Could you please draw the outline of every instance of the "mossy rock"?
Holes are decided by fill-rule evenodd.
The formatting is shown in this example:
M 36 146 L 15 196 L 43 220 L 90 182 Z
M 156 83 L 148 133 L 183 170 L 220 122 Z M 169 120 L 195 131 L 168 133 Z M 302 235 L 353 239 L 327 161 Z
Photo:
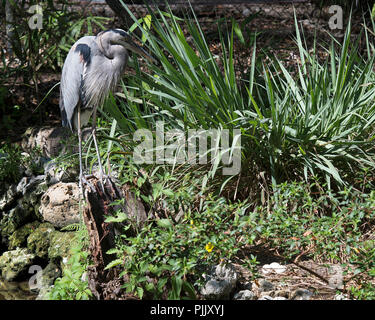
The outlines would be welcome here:
M 54 284 L 54 282 L 57 278 L 61 276 L 61 271 L 59 267 L 59 266 L 52 262 L 51 262 L 43 269 L 42 278 L 42 286 L 44 287 L 48 287 Z
M 57 278 L 61 276 L 61 271 L 59 267 L 59 266 L 52 262 L 51 262 L 43 269 L 42 273 L 41 282 L 41 287 L 39 291 L 38 295 L 35 300 L 49 300 L 49 294 L 54 284 L 54 282 Z
M 0 222 L 0 226 L 1 234 L 3 237 L 7 238 L 11 235 L 28 220 L 30 220 L 30 212 L 24 210 L 24 208 L 18 205 L 16 207 L 12 209 L 7 213 L 4 214 Z
M 52 224 L 48 223 L 41 223 L 38 228 L 28 236 L 27 241 L 27 247 L 29 251 L 35 253 L 38 257 L 42 258 L 46 258 L 47 257 L 50 244 L 51 235 L 55 230 Z
M 25 211 L 29 212 L 36 218 L 40 219 L 42 218 L 39 212 L 40 203 L 40 199 L 43 194 L 47 191 L 48 187 L 46 183 L 43 179 L 39 181 L 44 181 L 42 182 L 36 183 L 32 190 L 32 192 L 26 192 L 23 196 L 19 201 L 19 205 L 23 207 Z M 39 177 L 43 177 L 45 176 L 41 176 Z
M 4 213 L 0 221 L 0 228 L 1 234 L 4 238 L 8 238 L 18 229 L 26 223 L 33 220 L 42 218 L 39 212 L 40 202 L 40 198 L 45 191 L 47 190 L 47 186 L 43 179 L 44 176 L 39 176 L 27 182 L 26 178 L 21 181 L 17 187 L 19 193 L 24 194 L 21 198 L 16 201 L 15 207 L 8 211 Z
M 6 281 L 1 278 L 0 279 L 0 300 L 33 300 L 36 298 L 36 294 L 30 291 L 28 281 L 17 282 L 10 282 Z
M 69 253 L 71 246 L 72 248 L 74 238 L 75 236 L 75 232 L 63 232 L 55 231 L 51 234 L 50 241 L 50 246 L 48 250 L 48 255 L 49 259 L 54 260 L 65 258 L 67 258 L 71 255 Z
M 22 248 L 17 248 L 17 249 L 9 251 L 4 252 L 0 258 L 0 264 L 1 276 L 7 281 L 13 281 L 21 272 L 25 271 L 28 266 L 30 266 L 35 258 L 35 255 L 31 253 L 25 248 L 21 249 Z
M 10 251 L 18 247 L 21 247 L 25 245 L 27 241 L 28 236 L 37 229 L 41 222 L 35 221 L 25 225 L 14 231 L 14 233 L 9 236 L 9 243 L 8 247 Z
M 11 184 L 3 183 L 1 184 L 0 185 L 0 211 L 6 211 L 6 208 L 8 208 L 12 206 L 12 205 L 15 201 L 18 195 L 17 188 L 16 184 Z

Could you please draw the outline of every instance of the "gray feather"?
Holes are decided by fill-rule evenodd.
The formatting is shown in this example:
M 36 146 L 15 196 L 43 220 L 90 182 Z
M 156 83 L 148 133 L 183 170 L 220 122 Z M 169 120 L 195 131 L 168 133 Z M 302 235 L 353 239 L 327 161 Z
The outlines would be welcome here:
M 87 36 L 80 39 L 73 45 L 68 54 L 63 67 L 61 80 L 60 97 L 60 106 L 62 118 L 62 124 L 69 127 L 73 131 L 78 130 L 78 110 L 80 107 L 81 113 L 81 126 L 86 125 L 93 111 L 96 112 L 96 108 L 102 106 L 110 91 L 114 90 L 124 70 L 128 60 L 128 53 L 126 48 L 131 40 L 128 34 L 124 31 L 120 29 L 103 31 L 96 36 Z M 142 54 L 142 50 L 134 49 Z
M 93 45 L 95 37 L 93 36 L 88 36 L 80 39 L 73 45 L 68 54 L 64 63 L 61 80 L 60 89 L 60 105 L 61 113 L 66 115 L 66 118 L 63 117 L 63 126 L 69 126 L 72 131 L 77 129 L 74 125 L 74 118 L 79 101 L 80 102 L 82 79 L 84 79 L 84 75 L 87 70 L 86 62 L 82 60 L 80 52 L 76 50 L 77 45 L 82 44 Z

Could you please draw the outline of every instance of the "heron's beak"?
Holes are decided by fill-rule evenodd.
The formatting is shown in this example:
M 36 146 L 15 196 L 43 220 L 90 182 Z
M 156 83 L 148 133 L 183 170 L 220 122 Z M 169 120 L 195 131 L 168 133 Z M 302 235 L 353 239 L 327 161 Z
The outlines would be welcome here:
M 133 42 L 133 41 L 129 39 L 126 41 L 119 41 L 119 44 L 123 46 L 127 49 L 132 51 L 142 56 L 151 62 L 156 63 L 156 60 L 150 55 L 142 48 Z

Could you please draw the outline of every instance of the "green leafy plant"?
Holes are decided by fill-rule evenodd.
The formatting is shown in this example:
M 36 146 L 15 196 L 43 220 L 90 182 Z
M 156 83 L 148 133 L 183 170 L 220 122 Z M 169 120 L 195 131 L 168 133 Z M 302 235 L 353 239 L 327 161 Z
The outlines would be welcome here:
M 220 33 L 222 56 L 217 58 L 212 53 L 196 18 L 183 20 L 157 10 L 149 12 L 150 20 L 134 20 L 143 31 L 143 41 L 159 61 L 160 65 L 147 65 L 148 71 L 142 71 L 137 61 L 132 64 L 137 73 L 124 79 L 121 92 L 109 98 L 102 113 L 100 134 L 108 139 L 100 144 L 102 155 L 107 155 L 122 184 L 127 184 L 145 204 L 147 212 L 156 215 L 144 225 L 129 232 L 132 221 L 124 212 L 117 212 L 106 222 L 123 223 L 125 227 L 116 244 L 109 252 L 117 256 L 106 268 L 120 268 L 129 279 L 122 288 L 144 299 L 149 298 L 168 299 L 199 298 L 198 291 L 203 282 L 202 275 L 213 264 L 234 260 L 249 268 L 256 274 L 257 257 L 246 250 L 256 244 L 279 254 L 287 260 L 307 258 L 355 266 L 351 296 L 365 299 L 373 297 L 374 252 L 367 235 L 374 221 L 373 162 L 374 155 L 373 140 L 375 90 L 374 85 L 372 46 L 368 43 L 367 59 L 359 54 L 357 43 L 352 41 L 349 25 L 341 44 L 333 39 L 326 49 L 327 59 L 323 62 L 316 52 L 317 40 L 311 51 L 305 44 L 305 40 L 296 21 L 296 45 L 299 61 L 294 68 L 289 68 L 279 58 L 270 56 L 267 61 L 258 61 L 254 44 L 248 81 L 240 80 L 236 77 L 233 48 L 235 37 L 240 37 L 239 26 L 234 23 L 227 34 Z M 272 184 L 273 190 L 269 190 L 260 207 L 250 195 L 248 201 L 232 202 L 218 195 L 224 188 L 213 179 L 207 184 L 207 177 L 215 177 L 217 166 L 174 166 L 150 164 L 136 165 L 130 159 L 135 144 L 131 136 L 137 129 L 146 128 L 154 131 L 157 120 L 163 120 L 167 129 L 212 128 L 240 129 L 242 134 L 242 158 L 245 170 L 260 171 Z M 61 284 L 63 297 L 75 298 L 77 292 L 84 292 L 84 287 L 68 286 L 70 280 L 79 278 L 84 269 L 81 258 L 76 265 L 78 273 L 68 276 Z M 191 37 L 188 41 L 181 23 L 185 23 Z M 85 159 L 95 161 L 89 153 Z
M 349 50 L 350 40 L 350 23 L 347 29 L 340 53 L 337 56 L 333 41 L 327 53 L 329 57 L 324 63 L 320 62 L 315 52 L 311 54 L 304 48 L 302 39 L 296 21 L 297 41 L 301 62 L 298 66 L 298 70 L 293 74 L 284 67 L 282 62 L 276 58 L 274 63 L 269 67 L 264 66 L 265 85 L 267 96 L 265 101 L 259 98 L 258 103 L 253 93 L 249 93 L 257 112 L 258 117 L 263 121 L 258 125 L 264 133 L 263 140 L 267 139 L 269 143 L 264 143 L 265 151 L 269 156 L 273 179 L 278 182 L 281 177 L 293 173 L 288 169 L 289 165 L 300 166 L 306 180 L 320 171 L 324 174 L 329 187 L 332 179 L 339 184 L 344 184 L 347 177 L 339 171 L 346 165 L 345 173 L 360 167 L 373 166 L 372 154 L 374 150 L 372 146 L 373 135 L 370 128 L 374 125 L 374 87 L 370 85 L 373 76 L 372 67 L 374 63 L 373 57 L 365 61 L 358 55 L 356 44 Z
M 149 10 L 151 26 L 146 28 L 134 18 L 135 22 L 146 36 L 148 48 L 161 64 L 148 66 L 147 72 L 141 72 L 137 62 L 135 66 L 138 75 L 129 77 L 119 96 L 128 101 L 110 99 L 106 109 L 116 120 L 115 132 L 122 137 L 129 135 L 137 129 L 144 128 L 155 130 L 155 121 L 163 121 L 167 129 L 179 129 L 185 132 L 190 128 L 199 129 L 229 129 L 231 136 L 234 128 L 241 130 L 242 167 L 253 167 L 266 172 L 266 176 L 274 185 L 289 179 L 299 179 L 307 181 L 317 175 L 323 176 L 329 188 L 341 188 L 351 182 L 356 170 L 368 167 L 374 168 L 373 128 L 375 119 L 375 94 L 373 66 L 375 57 L 368 52 L 368 59 L 359 55 L 357 42 L 351 42 L 351 25 L 349 24 L 342 44 L 334 40 L 326 50 L 328 57 L 323 63 L 316 52 L 317 43 L 315 39 L 312 51 L 307 48 L 296 20 L 296 46 L 300 62 L 295 69 L 288 68 L 278 57 L 272 57 L 269 63 L 260 63 L 256 55 L 256 42 L 254 44 L 248 81 L 241 81 L 236 78 L 233 46 L 235 34 L 241 35 L 239 25 L 234 23 L 226 38 L 219 30 L 222 53 L 219 58 L 213 55 L 193 11 L 192 18 L 183 20 L 191 38 L 188 42 L 182 30 L 181 20 L 174 17 L 170 11 L 168 17 L 162 12 Z M 217 177 L 218 165 L 207 166 L 207 177 Z M 212 152 L 216 154 L 216 163 L 220 163 L 224 150 L 213 147 Z M 126 148 L 132 147 L 135 143 L 130 141 Z M 230 176 L 223 183 L 234 178 Z M 119 143 L 120 149 L 125 147 Z
M 0 50 L 1 67 L 0 78 L 0 86 L 11 88 L 17 83 L 17 87 L 28 92 L 33 92 L 32 97 L 36 97 L 37 105 L 32 112 L 39 111 L 39 115 L 34 120 L 42 122 L 45 115 L 43 102 L 55 87 L 51 88 L 42 100 L 41 79 L 41 74 L 48 72 L 60 72 L 67 53 L 75 41 L 83 35 L 92 35 L 94 28 L 104 29 L 109 18 L 93 16 L 84 17 L 82 12 L 75 10 L 70 10 L 71 3 L 65 0 L 56 2 L 51 0 L 42 1 L 30 0 L 23 0 L 19 1 L 9 0 L 9 4 L 13 13 L 14 21 L 8 21 L 12 28 L 14 36 L 8 39 L 11 44 L 11 50 Z M 3 89 L 1 89 L 0 98 L 0 109 L 3 115 L 0 125 L 2 131 L 12 129 L 17 121 L 24 118 L 26 108 L 31 106 L 16 105 L 12 107 L 3 105 L 2 101 Z M 27 12 L 33 5 L 38 5 L 41 10 L 42 29 L 29 27 L 29 23 L 36 12 Z M 11 101 L 7 92 L 6 98 Z
M 70 250 L 70 256 L 64 268 L 62 277 L 56 279 L 53 287 L 47 298 L 53 300 L 87 300 L 91 298 L 92 294 L 88 287 L 86 272 L 89 261 L 89 253 L 87 248 L 88 244 L 87 242 L 88 236 L 86 228 L 82 221 L 76 235 L 75 243 Z M 74 225 L 74 229 L 78 226 Z
M 318 191 L 320 187 L 314 184 L 308 185 L 302 183 L 288 182 L 277 186 L 272 197 L 268 207 L 258 207 L 248 215 L 242 218 L 242 222 L 251 238 L 256 237 L 258 245 L 262 244 L 268 248 L 277 248 L 277 253 L 287 261 L 297 261 L 307 259 L 323 262 L 339 263 L 357 284 L 352 286 L 349 290 L 354 297 L 366 299 L 373 296 L 374 262 L 375 253 L 373 240 L 368 240 L 368 232 L 375 220 L 375 216 L 372 209 L 375 203 L 375 195 L 373 191 L 366 194 L 350 189 L 346 189 L 336 194 L 330 192 Z
M 13 45 L 16 56 L 24 65 L 26 69 L 31 68 L 34 73 L 39 71 L 43 67 L 51 68 L 56 70 L 62 66 L 66 53 L 74 42 L 83 34 L 92 35 L 94 25 L 104 29 L 103 23 L 109 20 L 109 18 L 101 17 L 83 17 L 81 13 L 74 11 L 68 9 L 69 3 L 64 1 L 60 1 L 58 10 L 54 1 L 47 1 L 39 4 L 37 1 L 28 1 L 24 0 L 20 2 L 10 2 L 15 16 L 19 17 L 14 26 L 14 31 L 17 36 L 13 40 Z M 42 7 L 43 22 L 42 29 L 30 28 L 29 21 L 32 15 L 25 10 L 26 4 L 30 6 L 37 4 Z
M 294 68 L 287 67 L 279 58 L 270 56 L 267 62 L 258 61 L 254 44 L 248 81 L 240 81 L 236 78 L 233 54 L 234 35 L 241 37 L 239 26 L 234 23 L 226 38 L 221 34 L 222 57 L 216 57 L 210 52 L 208 44 L 196 18 L 183 20 L 190 36 L 189 42 L 181 28 L 181 20 L 149 9 L 151 25 L 146 27 L 134 20 L 146 36 L 148 48 L 160 62 L 159 66 L 149 65 L 147 72 L 142 72 L 135 62 L 137 75 L 127 78 L 127 85 L 122 84 L 123 92 L 110 99 L 106 109 L 116 120 L 111 136 L 113 144 L 123 153 L 131 151 L 134 145 L 129 136 L 139 128 L 154 129 L 156 121 L 163 120 L 167 128 L 217 128 L 240 129 L 242 134 L 242 158 L 246 168 L 261 170 L 272 183 L 273 190 L 263 202 L 264 206 L 242 211 L 239 208 L 249 208 L 243 203 L 237 204 L 240 214 L 234 214 L 226 200 L 210 193 L 204 188 L 196 191 L 195 186 L 207 186 L 205 175 L 213 177 L 217 168 L 208 166 L 201 169 L 200 177 L 195 180 L 193 171 L 196 167 L 182 166 L 168 170 L 168 166 L 144 165 L 152 190 L 146 195 L 140 194 L 142 200 L 164 217 L 151 222 L 131 236 L 124 235 L 114 251 L 118 257 L 109 267 L 119 265 L 130 278 L 125 287 L 127 291 L 136 293 L 140 297 L 175 298 L 181 287 L 174 277 L 187 281 L 196 289 L 200 283 L 201 268 L 217 262 L 217 256 L 236 258 L 239 249 L 256 242 L 277 250 L 288 260 L 304 257 L 341 263 L 355 263 L 361 272 L 371 277 L 373 251 L 362 248 L 363 228 L 374 219 L 369 209 L 373 206 L 373 195 L 369 192 L 373 183 L 374 161 L 373 137 L 375 96 L 373 72 L 374 59 L 368 42 L 367 58 L 359 54 L 357 43 L 351 40 L 351 25 L 347 28 L 343 42 L 339 43 L 333 38 L 330 46 L 326 47 L 327 60 L 323 61 L 319 58 L 316 48 L 318 44 L 316 39 L 311 50 L 305 45 L 305 41 L 296 20 L 296 45 L 299 61 Z M 358 295 L 371 297 L 370 288 L 358 291 L 358 285 L 353 291 Z M 245 260 L 251 269 L 256 265 L 256 257 L 249 254 Z M 347 186 L 352 182 L 364 192 L 363 197 Z M 173 220 L 180 208 L 183 213 L 183 220 Z M 127 217 L 118 215 L 114 218 L 127 222 Z M 223 190 L 214 183 L 211 190 Z M 131 182 L 134 177 L 125 175 L 126 181 Z M 141 188 L 144 176 L 137 182 Z M 223 235 L 232 235 L 230 241 Z
M 4 144 L 0 149 L 0 181 L 4 182 L 13 183 L 17 182 L 21 177 L 21 170 L 20 166 L 22 161 L 21 149 L 17 146 L 13 146 L 9 144 Z
M 110 254 L 116 254 L 117 258 L 106 267 L 109 268 L 118 266 L 123 270 L 122 274 L 127 274 L 129 279 L 124 286 L 125 291 L 137 294 L 139 298 L 193 299 L 197 297 L 197 290 L 203 281 L 201 274 L 213 264 L 234 259 L 241 245 L 238 241 L 242 234 L 242 229 L 238 228 L 239 218 L 244 215 L 247 207 L 247 203 L 238 203 L 228 204 L 224 198 L 218 198 L 212 195 L 207 194 L 200 211 L 198 198 L 203 195 L 198 191 L 198 179 L 188 175 L 178 185 L 170 176 L 163 179 L 163 175 L 154 175 L 149 178 L 152 188 L 150 196 L 144 200 L 161 215 L 166 216 L 151 220 L 141 229 L 130 235 L 127 231 L 131 222 L 125 213 L 117 213 L 112 217 L 107 217 L 107 222 L 121 222 L 127 226 L 119 238 L 116 247 L 110 250 Z M 256 266 L 256 260 L 247 265 Z

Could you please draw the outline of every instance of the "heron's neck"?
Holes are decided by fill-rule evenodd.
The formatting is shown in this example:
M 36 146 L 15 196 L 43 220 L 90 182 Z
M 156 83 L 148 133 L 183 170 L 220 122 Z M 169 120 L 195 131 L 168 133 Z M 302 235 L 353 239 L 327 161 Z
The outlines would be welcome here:
M 111 45 L 110 47 L 110 51 L 112 55 L 112 64 L 113 64 L 115 68 L 123 69 L 126 65 L 128 61 L 128 58 L 129 56 L 127 51 L 123 46 L 119 45 Z
M 97 43 L 101 52 L 109 59 L 115 59 L 119 60 L 120 58 L 121 62 L 124 58 L 124 56 L 127 57 L 128 55 L 127 51 L 123 46 L 116 44 L 112 44 L 106 39 L 102 37 L 97 38 Z

